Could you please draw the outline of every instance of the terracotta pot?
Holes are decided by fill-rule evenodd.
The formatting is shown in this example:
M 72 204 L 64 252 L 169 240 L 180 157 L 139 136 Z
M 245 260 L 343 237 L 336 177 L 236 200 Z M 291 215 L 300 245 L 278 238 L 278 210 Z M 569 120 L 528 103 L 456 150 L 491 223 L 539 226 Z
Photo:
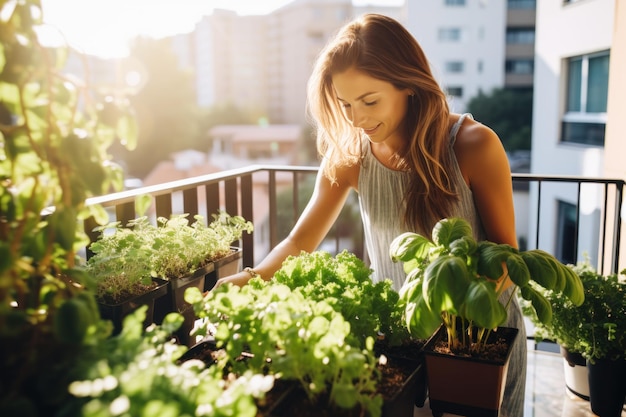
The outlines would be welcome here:
M 429 403 L 434 415 L 440 415 L 445 412 L 469 417 L 476 416 L 486 417 L 490 416 L 497 417 L 503 397 L 510 356 L 513 344 L 518 333 L 518 328 L 498 327 L 497 337 L 502 337 L 508 344 L 508 350 L 505 357 L 500 360 L 489 360 L 471 357 L 458 356 L 432 351 L 438 341 L 447 339 L 446 328 L 442 325 L 428 341 L 424 347 Z M 496 335 L 492 333 L 490 340 L 495 340 Z
M 124 318 L 142 305 L 147 305 L 146 317 L 144 321 L 144 327 L 146 327 L 154 322 L 155 301 L 164 297 L 167 293 L 167 281 L 156 278 L 152 280 L 157 284 L 154 288 L 145 293 L 122 302 L 114 304 L 109 304 L 98 300 L 98 306 L 102 319 L 112 321 L 114 327 L 113 334 L 117 334 L 121 331 Z

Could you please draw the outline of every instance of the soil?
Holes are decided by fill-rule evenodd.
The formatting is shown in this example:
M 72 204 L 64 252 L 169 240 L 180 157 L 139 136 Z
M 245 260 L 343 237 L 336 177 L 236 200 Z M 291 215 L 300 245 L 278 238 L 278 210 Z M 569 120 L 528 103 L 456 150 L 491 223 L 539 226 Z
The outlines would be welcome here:
M 98 301 L 104 304 L 109 305 L 116 305 L 121 303 L 134 297 L 144 294 L 157 287 L 159 283 L 153 281 L 150 285 L 145 285 L 141 283 L 137 283 L 133 286 L 131 290 L 124 290 L 115 296 L 108 294 L 104 294 L 100 297 Z
M 461 349 L 450 349 L 447 339 L 444 337 L 437 341 L 432 347 L 432 351 L 443 354 L 464 357 L 470 357 L 488 361 L 501 362 L 505 362 L 509 348 L 509 344 L 506 338 L 506 335 L 500 335 L 496 333 L 491 333 L 486 344 L 482 344 L 472 343 L 469 349 L 459 350 Z
M 302 389 L 296 389 L 289 397 L 287 401 L 283 402 L 272 414 L 272 416 L 281 417 L 293 416 L 304 417 L 359 417 L 366 414 L 359 408 L 351 410 L 346 410 L 328 407 L 328 396 L 321 396 L 315 403 L 311 403 Z M 382 375 L 377 388 L 377 393 L 381 395 L 384 401 L 389 401 L 401 390 L 404 384 L 416 368 L 408 366 L 405 360 L 391 358 L 386 365 L 378 365 Z

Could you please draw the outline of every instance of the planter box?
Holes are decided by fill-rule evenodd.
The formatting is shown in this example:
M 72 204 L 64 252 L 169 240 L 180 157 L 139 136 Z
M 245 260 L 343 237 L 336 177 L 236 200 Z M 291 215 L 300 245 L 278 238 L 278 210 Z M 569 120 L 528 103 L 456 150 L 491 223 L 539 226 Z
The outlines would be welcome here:
M 167 293 L 168 282 L 160 279 L 152 279 L 158 285 L 146 293 L 132 298 L 123 302 L 115 304 L 109 304 L 99 301 L 98 305 L 100 313 L 102 319 L 112 321 L 114 327 L 113 334 L 116 335 L 121 331 L 124 318 L 142 305 L 147 305 L 146 317 L 144 321 L 144 328 L 155 322 L 154 315 L 156 300 L 163 298 Z
M 166 315 L 172 312 L 177 312 L 183 315 L 184 321 L 182 326 L 174 335 L 180 343 L 190 346 L 194 344 L 189 334 L 195 323 L 196 317 L 190 305 L 184 301 L 184 294 L 186 289 L 192 287 L 197 287 L 200 291 L 204 290 L 206 275 L 214 271 L 214 264 L 210 263 L 205 266 L 184 277 L 168 280 L 167 291 L 167 295 L 159 300 L 155 305 L 155 323 L 161 324 Z
M 419 361 L 395 358 L 389 358 L 390 369 L 395 370 L 391 372 L 383 372 L 383 380 L 380 384 L 380 394 L 383 395 L 382 417 L 413 417 L 416 399 L 424 388 L 424 369 L 423 362 Z M 299 385 L 287 395 L 281 401 L 272 411 L 271 417 L 285 417 L 289 416 L 310 417 L 359 417 L 363 415 L 363 411 L 359 407 L 347 410 L 336 408 L 332 410 L 328 408 L 327 399 L 323 397 L 317 402 L 312 404 L 301 387 Z M 390 378 L 391 375 L 397 375 L 399 373 L 403 376 L 402 383 L 394 382 L 384 382 L 385 378 L 395 379 L 395 376 Z
M 281 404 L 284 399 L 288 397 L 297 386 L 296 382 L 277 379 L 272 389 L 266 393 L 265 398 L 261 400 L 257 398 L 257 413 L 256 417 L 272 417 L 275 409 Z M 192 359 L 196 359 L 205 363 L 207 367 L 212 366 L 216 363 L 213 354 L 218 350 L 214 338 L 208 337 L 203 340 L 190 347 L 189 350 L 182 355 L 178 362 L 181 363 Z
M 214 262 L 214 270 L 208 274 L 205 280 L 204 290 L 207 291 L 211 290 L 215 285 L 218 279 L 238 273 L 242 268 L 242 249 L 237 247 L 231 247 L 232 251 L 230 254 Z
M 377 341 L 374 349 L 377 356 L 384 355 L 394 361 L 405 363 L 409 364 L 409 367 L 416 367 L 416 374 L 411 379 L 415 385 L 408 390 L 414 394 L 414 405 L 420 408 L 424 406 L 427 396 L 426 371 L 424 363 L 424 341 L 415 340 L 401 345 L 393 346 L 389 346 L 384 342 Z M 415 365 L 410 365 L 412 362 Z
M 444 412 L 471 417 L 497 417 L 503 396 L 511 351 L 512 346 L 518 334 L 518 328 L 498 327 L 497 336 L 505 339 L 509 346 L 505 359 L 501 361 L 494 361 L 468 357 L 457 356 L 439 353 L 432 350 L 438 341 L 447 338 L 445 327 L 441 326 L 437 332 L 429 339 L 424 348 L 428 389 L 429 402 L 434 416 Z
M 410 373 L 400 388 L 392 397 L 384 399 L 382 414 L 383 417 L 412 417 L 414 414 L 414 407 L 420 403 L 423 407 L 426 395 L 426 376 L 424 362 L 420 361 L 397 359 L 392 358 L 391 361 L 406 369 Z

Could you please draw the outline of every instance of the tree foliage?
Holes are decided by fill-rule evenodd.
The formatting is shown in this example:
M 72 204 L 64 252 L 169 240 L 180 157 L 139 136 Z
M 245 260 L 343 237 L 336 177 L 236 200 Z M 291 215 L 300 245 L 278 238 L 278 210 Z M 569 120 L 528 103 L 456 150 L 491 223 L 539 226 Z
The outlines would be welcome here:
M 491 127 L 499 136 L 505 148 L 509 152 L 520 150 L 530 150 L 531 146 L 532 108 L 533 95 L 532 90 L 520 89 L 501 89 L 493 89 L 488 95 L 481 92 L 469 101 L 466 110 L 473 115 L 475 119 Z
M 191 148 L 196 145 L 199 129 L 199 111 L 197 107 L 192 73 L 179 68 L 179 61 L 167 39 L 158 40 L 146 38 L 138 38 L 131 49 L 131 58 L 141 63 L 145 78 L 142 87 L 132 99 L 132 104 L 135 110 L 139 129 L 139 135 L 136 149 L 130 152 L 120 150 L 115 153 L 125 162 L 128 174 L 142 178 L 150 172 L 160 161 L 167 160 L 173 152 Z

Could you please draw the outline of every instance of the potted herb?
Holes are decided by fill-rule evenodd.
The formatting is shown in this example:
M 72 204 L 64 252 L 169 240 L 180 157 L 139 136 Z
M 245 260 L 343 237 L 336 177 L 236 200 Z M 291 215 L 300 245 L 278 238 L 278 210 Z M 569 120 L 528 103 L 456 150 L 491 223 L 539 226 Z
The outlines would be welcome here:
M 572 267 L 579 275 L 584 288 L 585 298 L 583 303 L 577 306 L 560 294 L 550 291 L 543 291 L 554 311 L 551 323 L 538 323 L 535 316 L 529 316 L 536 324 L 538 337 L 551 339 L 560 344 L 565 353 L 577 353 L 584 359 L 577 364 L 578 373 L 587 378 L 586 384 L 578 384 L 569 388 L 578 394 L 585 389 L 594 414 L 602 415 L 620 415 L 625 400 L 626 392 L 626 282 L 624 272 L 605 275 L 600 274 L 587 260 Z
M 186 297 L 193 302 L 196 314 L 206 320 L 204 325 L 196 330 L 202 334 L 212 333 L 218 345 L 226 349 L 223 366 L 237 369 L 262 368 L 281 375 L 284 380 L 296 380 L 301 388 L 291 395 L 302 394 L 296 405 L 322 413 L 333 411 L 337 416 L 354 406 L 373 415 L 396 416 L 412 416 L 415 403 L 425 401 L 425 384 L 421 348 L 423 342 L 410 345 L 413 349 L 412 355 L 399 356 L 394 348 L 409 346 L 410 337 L 401 322 L 402 311 L 398 309 L 398 295 L 391 287 L 390 280 L 372 284 L 370 269 L 354 255 L 345 251 L 333 257 L 328 252 L 318 251 L 289 257 L 271 281 L 252 280 L 246 287 L 218 288 L 202 297 L 198 291 L 188 291 Z M 276 415 L 289 415 L 294 411 L 284 404 L 275 411 Z M 239 359 L 243 350 L 252 356 L 242 363 Z M 403 385 L 388 383 L 399 374 Z M 379 399 L 372 403 L 370 397 Z
M 537 250 L 520 251 L 509 245 L 475 240 L 468 222 L 457 217 L 440 220 L 434 227 L 431 238 L 414 233 L 404 233 L 393 240 L 390 250 L 391 260 L 404 263 L 407 279 L 399 294 L 406 308 L 405 323 L 409 331 L 417 337 L 431 337 L 425 348 L 430 403 L 432 410 L 458 412 L 466 405 L 497 415 L 502 398 L 510 350 L 497 361 L 490 359 L 487 370 L 477 371 L 476 362 L 467 359 L 503 343 L 511 347 L 518 330 L 502 327 L 507 317 L 506 308 L 498 300 L 502 291 L 495 282 L 506 275 L 519 290 L 522 297 L 530 301 L 540 321 L 549 323 L 553 315 L 549 302 L 535 287 L 542 287 L 564 294 L 575 305 L 580 305 L 585 298 L 581 280 L 572 269 L 562 264 L 545 251 Z M 488 390 L 476 380 L 480 376 L 489 376 L 494 386 Z M 432 348 L 441 340 L 451 354 L 435 353 Z M 469 386 L 481 386 L 481 395 L 467 395 Z M 472 366 L 471 371 L 461 370 L 457 377 L 449 371 L 461 369 L 461 363 Z M 451 370 L 441 371 L 435 366 L 447 366 L 450 359 L 455 362 Z M 440 382 L 433 379 L 438 376 L 445 376 Z M 455 398 L 452 393 L 458 393 L 460 397 Z M 512 292 L 510 302 L 516 292 Z
M 313 403 L 320 398 L 325 398 L 329 407 L 338 410 L 359 407 L 366 410 L 379 410 L 383 400 L 378 396 L 374 396 L 376 377 L 376 359 L 373 353 L 373 337 L 363 349 L 360 341 L 351 334 L 349 325 L 342 315 L 332 308 L 327 302 L 308 299 L 299 291 L 293 291 L 283 284 L 269 284 L 256 278 L 243 287 L 228 285 L 221 286 L 209 292 L 203 298 L 197 288 L 187 289 L 186 299 L 191 302 L 198 317 L 206 324 L 195 329 L 199 333 L 213 333 L 218 347 L 224 347 L 225 354 L 218 363 L 218 367 L 232 369 L 237 375 L 247 371 L 266 372 L 294 382 L 304 392 L 307 399 Z M 239 360 L 244 352 L 247 356 L 245 361 Z
M 213 216 L 213 221 L 207 224 L 203 216 L 197 214 L 191 224 L 187 214 L 172 215 L 170 219 L 158 218 L 156 224 L 151 223 L 146 216 L 141 216 L 131 221 L 124 227 L 117 221 L 98 228 L 101 235 L 89 248 L 93 254 L 87 262 L 87 270 L 95 277 L 100 299 L 106 301 L 105 295 L 122 294 L 137 290 L 141 293 L 155 280 L 167 281 L 167 295 L 163 298 L 156 298 L 154 320 L 159 324 L 168 312 L 174 311 L 181 312 L 185 318 L 185 323 L 177 335 L 183 343 L 188 343 L 188 333 L 195 319 L 191 310 L 184 301 L 184 290 L 192 286 L 204 289 L 206 275 L 213 271 L 215 261 L 229 255 L 234 251 L 232 243 L 241 238 L 242 232 L 252 232 L 252 224 L 239 216 L 231 216 L 223 211 Z M 141 304 L 133 301 L 134 306 Z

